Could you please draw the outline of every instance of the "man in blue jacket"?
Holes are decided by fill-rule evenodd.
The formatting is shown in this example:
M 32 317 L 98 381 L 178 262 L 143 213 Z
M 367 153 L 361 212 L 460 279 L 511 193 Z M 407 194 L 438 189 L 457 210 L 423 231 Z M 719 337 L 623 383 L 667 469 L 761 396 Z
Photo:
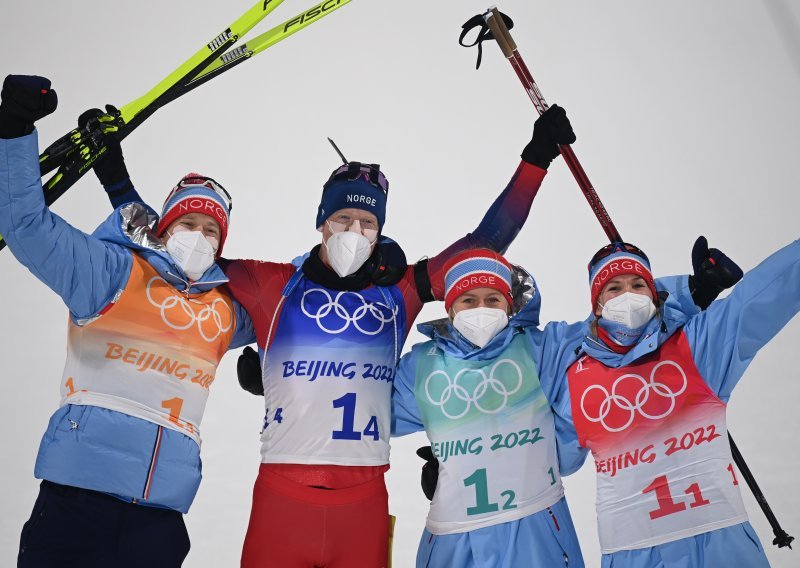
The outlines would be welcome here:
M 91 235 L 86 235 L 47 209 L 43 195 L 34 122 L 56 110 L 57 98 L 47 78 L 11 75 L 4 81 L 0 106 L 0 232 L 16 258 L 63 299 L 69 310 L 67 358 L 61 384 L 61 401 L 42 439 L 34 474 L 43 481 L 33 512 L 22 532 L 17 566 L 178 567 L 189 551 L 189 541 L 182 515 L 188 511 L 201 480 L 199 425 L 217 366 L 226 350 L 255 341 L 251 321 L 223 286 L 228 280 L 216 263 L 227 234 L 231 202 L 228 194 L 216 181 L 192 173 L 170 192 L 160 218 L 143 203 L 124 203 Z

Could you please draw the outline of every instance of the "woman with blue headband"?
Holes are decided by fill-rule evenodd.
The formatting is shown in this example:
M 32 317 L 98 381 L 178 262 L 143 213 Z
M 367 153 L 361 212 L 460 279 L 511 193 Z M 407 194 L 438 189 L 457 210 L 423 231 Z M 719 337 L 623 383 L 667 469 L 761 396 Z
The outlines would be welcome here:
M 597 512 L 603 567 L 657 568 L 718 566 L 750 568 L 770 565 L 759 541 L 747 519 L 726 430 L 726 410 L 730 395 L 756 354 L 800 311 L 800 241 L 794 241 L 748 272 L 728 297 L 713 302 L 707 309 L 676 328 L 668 323 L 669 309 L 660 304 L 647 257 L 635 246 L 618 242 L 600 250 L 589 265 L 592 308 L 595 318 L 583 342 L 579 358 L 566 373 L 567 388 L 560 389 L 553 409 L 570 427 L 561 434 L 559 450 L 592 451 L 597 473 Z M 731 272 L 739 269 L 709 252 L 703 238 L 697 244 L 697 254 Z

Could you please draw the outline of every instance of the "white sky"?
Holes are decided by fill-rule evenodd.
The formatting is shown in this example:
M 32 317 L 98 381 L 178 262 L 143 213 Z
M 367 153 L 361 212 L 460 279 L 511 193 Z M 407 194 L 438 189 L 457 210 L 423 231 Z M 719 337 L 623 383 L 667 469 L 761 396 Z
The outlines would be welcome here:
M 481 71 L 474 71 L 475 54 L 456 45 L 462 22 L 487 7 L 484 0 L 407 1 L 355 0 L 344 8 L 158 112 L 124 142 L 128 167 L 143 196 L 157 206 L 180 176 L 193 169 L 217 178 L 234 194 L 235 206 L 225 256 L 287 261 L 320 241 L 313 222 L 322 184 L 338 161 L 324 137 L 333 136 L 349 159 L 380 162 L 392 183 L 385 232 L 399 240 L 411 261 L 436 252 L 474 227 L 513 172 L 530 134 L 535 112 L 507 62 L 493 45 L 486 45 Z M 623 236 L 647 250 L 657 276 L 689 271 L 691 243 L 702 233 L 747 269 L 798 236 L 800 196 L 796 173 L 800 124 L 800 7 L 785 0 L 706 0 L 573 2 L 506 0 L 499 7 L 515 19 L 514 37 L 547 100 L 566 107 L 579 139 L 574 148 Z M 51 78 L 61 100 L 58 112 L 39 126 L 42 147 L 71 128 L 80 111 L 106 103 L 123 104 L 138 97 L 247 9 L 250 0 L 139 2 L 1 0 L 0 73 L 40 74 Z M 4 393 L 0 400 L 0 450 L 4 456 L 0 484 L 0 566 L 14 565 L 21 526 L 28 517 L 38 488 L 32 474 L 39 439 L 58 401 L 67 314 L 60 300 L 18 264 L 7 251 L 0 254 L 3 325 L 0 329 Z M 237 566 L 249 512 L 252 484 L 257 472 L 262 401 L 237 388 L 234 352 L 222 362 L 203 423 L 205 479 L 187 521 L 193 542 L 188 567 Z M 787 531 L 800 537 L 800 495 L 797 490 L 800 377 L 792 358 L 800 339 L 800 322 L 796 318 L 756 359 L 732 399 L 728 423 L 777 516 Z M 584 318 L 588 305 L 586 262 L 606 239 L 560 158 L 552 167 L 527 223 L 507 256 L 535 273 L 543 296 L 543 320 Z M 411 567 L 428 505 L 417 485 L 420 461 L 412 451 L 426 440 L 419 435 L 394 442 L 389 483 L 391 511 L 398 516 L 394 566 Z M 594 506 L 592 460 L 565 485 L 588 567 L 599 565 Z M 53 208 L 77 227 L 90 232 L 111 210 L 95 179 L 89 174 Z M 772 547 L 772 532 L 747 491 L 746 507 L 775 567 L 797 565 L 796 553 Z M 289 1 L 251 33 L 259 33 L 304 9 L 305 3 Z M 418 322 L 443 315 L 441 305 L 426 306 Z M 422 339 L 415 331 L 406 347 Z

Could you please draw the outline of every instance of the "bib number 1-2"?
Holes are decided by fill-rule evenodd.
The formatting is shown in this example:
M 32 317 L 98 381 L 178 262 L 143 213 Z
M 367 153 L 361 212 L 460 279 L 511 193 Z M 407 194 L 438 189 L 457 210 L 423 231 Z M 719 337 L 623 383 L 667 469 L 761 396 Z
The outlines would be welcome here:
M 488 492 L 487 472 L 485 468 L 480 468 L 463 480 L 465 487 L 474 486 L 476 494 L 476 505 L 467 508 L 467 515 L 476 515 L 498 511 L 500 507 L 498 502 L 490 502 Z M 501 509 L 505 510 L 518 508 L 514 501 L 516 496 L 514 491 L 509 489 L 501 492 L 500 496 L 506 499 Z

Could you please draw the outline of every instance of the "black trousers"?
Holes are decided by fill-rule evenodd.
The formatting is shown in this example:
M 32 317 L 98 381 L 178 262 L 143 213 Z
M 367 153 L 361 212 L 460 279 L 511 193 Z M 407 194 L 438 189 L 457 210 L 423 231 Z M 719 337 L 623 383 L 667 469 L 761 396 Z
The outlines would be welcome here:
M 179 568 L 191 548 L 182 513 L 172 510 L 142 506 L 125 502 L 99 492 L 43 481 L 30 518 L 23 526 L 18 557 L 18 568 L 110 568 Z

